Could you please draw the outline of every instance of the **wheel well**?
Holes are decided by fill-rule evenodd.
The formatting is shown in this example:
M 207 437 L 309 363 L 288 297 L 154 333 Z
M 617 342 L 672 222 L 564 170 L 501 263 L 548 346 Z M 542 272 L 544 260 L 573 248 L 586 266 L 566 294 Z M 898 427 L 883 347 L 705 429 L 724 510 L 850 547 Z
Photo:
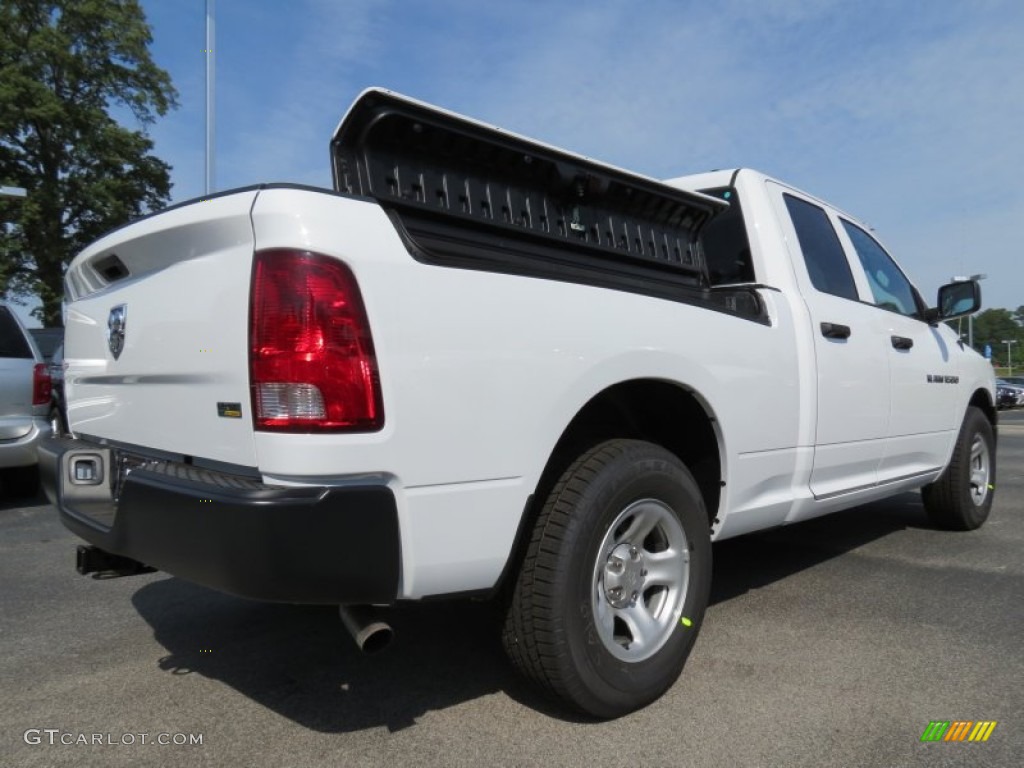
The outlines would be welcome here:
M 997 417 L 996 410 L 987 391 L 978 389 L 972 396 L 969 405 L 976 407 L 983 412 L 988 420 L 994 427 L 997 422 Z
M 641 439 L 660 445 L 678 457 L 692 474 L 703 497 L 711 527 L 717 515 L 722 483 L 720 455 L 712 418 L 694 395 L 680 386 L 657 380 L 634 380 L 612 386 L 592 398 L 575 416 L 561 435 L 543 471 L 535 491 L 528 500 L 517 531 L 515 543 L 501 575 L 489 594 L 508 599 L 508 591 L 515 582 L 514 575 L 521 566 L 537 518 L 548 496 L 560 477 L 575 459 L 597 444 L 615 438 Z
M 655 380 L 634 380 L 612 386 L 592 398 L 576 415 L 562 434 L 546 466 L 534 497 L 536 505 L 542 505 L 550 490 L 567 467 L 581 454 L 598 443 L 615 438 L 627 438 L 645 440 L 661 446 L 677 456 L 693 475 L 704 499 L 710 526 L 716 517 L 720 498 L 722 476 L 718 442 L 712 425 L 713 419 L 693 394 L 677 385 Z

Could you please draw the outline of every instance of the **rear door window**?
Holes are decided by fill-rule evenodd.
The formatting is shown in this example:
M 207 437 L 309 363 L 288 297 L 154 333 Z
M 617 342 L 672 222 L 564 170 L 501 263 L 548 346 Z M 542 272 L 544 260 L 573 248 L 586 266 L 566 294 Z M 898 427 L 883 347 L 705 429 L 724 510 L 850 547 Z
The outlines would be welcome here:
M 783 194 L 784 199 L 795 230 L 812 285 L 819 291 L 858 302 L 859 296 L 849 262 L 836 232 L 827 214 L 823 208 L 789 194 Z

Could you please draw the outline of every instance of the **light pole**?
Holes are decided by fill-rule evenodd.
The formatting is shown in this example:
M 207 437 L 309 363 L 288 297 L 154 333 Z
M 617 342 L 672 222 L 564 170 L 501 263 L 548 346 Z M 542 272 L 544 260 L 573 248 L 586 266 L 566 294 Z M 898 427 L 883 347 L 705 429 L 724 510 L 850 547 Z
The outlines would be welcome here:
M 987 278 L 987 274 L 976 274 L 968 276 L 955 276 L 951 278 L 951 282 L 962 282 L 979 281 Z M 968 344 L 973 350 L 973 313 L 968 316 Z
M 214 98 L 215 76 L 215 55 L 214 51 L 215 39 L 215 0 L 206 0 L 206 149 L 205 192 L 208 196 L 213 193 L 215 188 L 214 172 L 215 168 L 215 119 Z
M 1011 377 L 1012 373 L 1012 345 L 1018 342 L 1015 340 L 1005 340 L 1005 339 L 1001 342 L 1007 345 L 1008 354 L 1007 363 L 1008 372 L 1006 375 Z

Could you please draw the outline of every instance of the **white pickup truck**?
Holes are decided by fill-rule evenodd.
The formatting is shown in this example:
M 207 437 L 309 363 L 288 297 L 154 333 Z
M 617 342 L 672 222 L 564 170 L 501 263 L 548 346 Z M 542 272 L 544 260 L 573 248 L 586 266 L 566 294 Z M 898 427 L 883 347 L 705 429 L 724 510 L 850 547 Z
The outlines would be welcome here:
M 701 626 L 709 591 L 713 541 L 792 523 L 918 488 L 935 526 L 973 530 L 990 514 L 995 476 L 995 390 L 992 368 L 943 322 L 978 310 L 981 292 L 974 281 L 943 285 L 932 309 L 864 224 L 820 200 L 749 169 L 655 181 L 375 88 L 357 98 L 330 143 L 335 190 L 273 184 L 235 190 L 165 210 L 107 235 L 76 257 L 67 273 L 66 383 L 71 437 L 51 439 L 40 451 L 45 487 L 67 527 L 91 544 L 79 547 L 79 570 L 126 573 L 155 568 L 225 592 L 270 601 L 337 604 L 357 640 L 373 648 L 389 634 L 375 606 L 439 596 L 483 596 L 503 601 L 503 643 L 516 667 L 571 706 L 600 717 L 618 716 L 653 701 L 677 679 Z

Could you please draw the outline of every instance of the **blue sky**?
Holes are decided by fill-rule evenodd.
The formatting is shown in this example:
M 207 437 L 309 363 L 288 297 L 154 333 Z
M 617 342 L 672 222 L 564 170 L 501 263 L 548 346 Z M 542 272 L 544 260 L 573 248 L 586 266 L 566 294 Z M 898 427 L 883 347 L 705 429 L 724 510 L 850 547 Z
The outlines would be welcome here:
M 362 88 L 383 86 L 611 163 L 663 178 L 715 168 L 754 167 L 820 196 L 870 224 L 929 300 L 952 274 L 987 273 L 983 291 L 985 306 L 1015 308 L 1024 303 L 1020 228 L 1024 220 L 1024 4 L 1018 0 L 845 1 L 835 0 L 749 0 L 622 2 L 499 2 L 452 0 L 216 0 L 217 189 L 268 181 L 290 181 L 330 186 L 328 141 L 341 115 Z M 204 0 L 143 0 L 154 37 L 153 58 L 169 71 L 180 93 L 180 108 L 151 127 L 157 154 L 172 165 L 175 202 L 203 194 L 205 45 Z

